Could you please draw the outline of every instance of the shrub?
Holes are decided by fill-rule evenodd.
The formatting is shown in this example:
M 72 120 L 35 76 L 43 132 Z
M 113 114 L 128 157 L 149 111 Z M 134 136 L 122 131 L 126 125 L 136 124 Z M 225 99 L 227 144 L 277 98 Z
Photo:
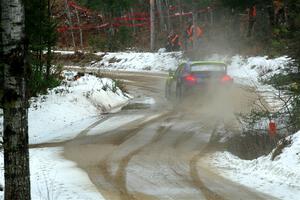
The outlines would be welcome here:
M 61 81 L 57 75 L 55 74 L 51 74 L 48 78 L 48 79 L 46 78 L 44 73 L 38 70 L 34 70 L 28 78 L 28 93 L 29 97 L 37 96 L 39 94 L 45 94 L 49 88 L 50 89 L 59 86 Z
M 118 88 L 123 92 L 127 92 L 127 89 L 125 84 L 124 81 L 120 80 L 113 80 L 113 86 L 112 91 L 115 92 L 116 92 L 117 88 Z

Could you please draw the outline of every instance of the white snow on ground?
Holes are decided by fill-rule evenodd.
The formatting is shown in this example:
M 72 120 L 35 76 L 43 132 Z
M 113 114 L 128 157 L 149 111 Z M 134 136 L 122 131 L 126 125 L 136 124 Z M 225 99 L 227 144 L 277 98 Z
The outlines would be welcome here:
M 65 160 L 61 155 L 63 148 L 46 148 L 42 149 L 30 149 L 30 162 L 31 184 L 31 194 L 33 200 L 55 200 L 59 199 L 78 200 L 104 200 L 103 196 L 98 192 L 95 186 L 91 183 L 87 174 L 78 168 L 77 168 L 75 163 Z M 1 152 L 0 157 L 0 168 L 3 169 L 3 155 Z M 3 184 L 4 178 L 3 170 L 1 170 L 0 176 L 0 180 Z M 3 199 L 3 193 L 0 193 L 0 199 Z
M 268 78 L 275 74 L 284 73 L 285 69 L 289 68 L 293 60 L 286 56 L 275 58 L 269 58 L 265 56 L 248 57 L 248 58 L 237 55 L 232 57 L 217 55 L 213 55 L 204 60 L 217 61 L 223 61 L 228 63 L 228 74 L 232 76 L 235 82 L 241 84 L 253 87 L 258 91 L 267 103 L 271 104 L 274 111 L 283 106 L 283 101 L 278 98 L 279 94 L 276 89 L 269 85 L 263 85 L 260 80 Z M 106 53 L 102 60 L 93 64 L 88 68 L 99 69 L 112 70 L 135 71 L 167 72 L 169 69 L 174 70 L 178 67 L 178 64 L 185 61 L 181 52 L 174 52 L 168 53 L 160 51 L 156 53 L 119 52 L 121 53 Z M 103 55 L 103 53 L 97 53 L 97 55 Z
M 174 52 L 166 53 L 162 52 L 152 53 L 148 53 L 126 52 L 121 52 L 119 53 L 107 53 L 100 62 L 98 62 L 90 66 L 92 68 L 98 68 L 112 70 L 136 71 L 156 71 L 154 72 L 166 71 L 170 69 L 175 69 L 181 61 L 182 57 L 182 52 Z M 96 55 L 100 55 L 104 53 L 99 53 Z
M 291 68 L 290 65 L 293 61 L 292 59 L 286 56 L 279 57 L 277 58 L 271 59 L 266 56 L 260 56 L 254 57 L 244 58 L 240 56 L 235 56 L 226 62 L 229 62 L 228 69 L 228 74 L 232 76 L 235 82 L 244 85 L 250 86 L 256 89 L 273 110 L 275 111 L 282 107 L 284 103 L 280 98 L 285 98 L 284 95 L 280 94 L 275 88 L 269 85 L 265 85 L 261 83 L 261 80 L 265 80 L 276 74 L 285 73 L 286 68 Z
M 270 155 L 250 161 L 244 161 L 226 152 L 217 154 L 210 156 L 211 164 L 216 166 L 223 175 L 233 180 L 254 188 L 263 192 L 268 193 L 273 192 L 270 194 L 282 199 L 288 199 L 290 200 L 297 199 L 300 194 L 300 165 L 299 156 L 300 132 L 294 138 L 294 142 L 292 146 L 286 149 L 282 155 L 276 161 L 270 161 Z M 264 85 L 260 80 L 266 79 L 275 74 L 285 73 L 285 69 L 289 68 L 292 61 L 289 57 L 285 56 L 272 59 L 264 56 L 251 57 L 247 58 L 240 56 L 235 56 L 230 58 L 226 57 L 218 56 L 218 58 L 211 58 L 206 60 L 219 60 L 228 63 L 228 74 L 232 76 L 237 83 L 255 88 L 274 111 L 281 107 L 283 103 L 278 97 L 278 91 L 270 85 Z M 161 61 L 159 57 L 155 57 L 155 63 L 151 57 L 156 54 L 142 53 L 110 53 L 103 57 L 102 61 L 91 66 L 95 68 L 117 70 L 140 71 L 166 71 L 169 69 L 176 69 L 180 61 L 173 61 L 173 55 L 162 53 L 155 53 L 163 57 L 169 57 L 167 63 Z M 177 57 L 181 59 L 181 54 Z
M 246 186 L 254 188 L 262 192 L 267 193 L 283 200 L 298 200 L 300 196 L 300 131 L 292 136 L 292 144 L 284 149 L 282 154 L 275 158 L 275 160 L 271 162 L 271 153 L 267 156 L 263 156 L 253 160 L 242 160 L 235 156 L 227 152 L 218 152 L 203 159 L 202 161 L 209 162 L 212 167 L 216 168 L 221 175 Z
M 108 79 L 100 79 L 87 75 L 78 80 L 52 90 L 46 95 L 33 99 L 29 112 L 29 126 L 30 142 L 35 143 L 59 141 L 73 138 L 90 125 L 100 119 L 99 113 L 119 111 L 120 107 L 128 103 L 128 97 L 113 86 L 113 82 Z M 228 153 L 217 153 L 208 158 L 213 166 L 219 169 L 221 174 L 233 180 L 267 193 L 271 191 L 273 195 L 283 199 L 296 199 L 300 194 L 300 166 L 299 149 L 300 143 L 300 132 L 293 136 L 293 145 L 284 150 L 283 154 L 274 161 L 270 161 L 270 155 L 250 161 L 244 161 Z M 95 189 L 91 185 L 86 175 L 77 169 L 73 163 L 63 160 L 59 155 L 62 149 L 53 148 L 49 149 L 39 149 L 31 150 L 32 174 L 34 182 L 33 193 L 38 197 L 38 191 L 55 191 L 50 193 L 55 200 L 61 196 L 54 196 L 72 194 L 71 197 L 78 195 L 85 195 L 75 197 L 79 199 L 97 199 Z M 253 57 L 245 58 L 240 56 L 228 57 L 219 56 L 206 59 L 224 61 L 228 63 L 228 72 L 234 79 L 238 83 L 254 87 L 260 92 L 270 105 L 274 107 L 282 105 L 276 100 L 277 96 L 276 91 L 273 87 L 264 85 L 259 80 L 277 73 L 282 73 L 292 60 L 285 56 L 273 59 L 266 57 Z M 176 69 L 179 63 L 183 62 L 182 53 L 178 52 L 172 53 L 165 53 L 161 51 L 156 53 L 138 53 L 132 52 L 108 53 L 104 56 L 102 61 L 92 64 L 91 68 L 112 70 L 164 72 L 170 69 Z M 91 130 L 88 134 L 99 134 L 99 129 L 105 128 L 109 131 L 117 122 L 124 123 L 131 122 L 121 118 L 115 118 L 106 122 L 106 126 L 100 125 Z M 2 117 L 0 117 L 0 132 L 2 128 Z M 71 54 L 74 52 L 67 52 L 61 51 L 62 54 Z M 47 186 L 42 186 L 46 179 L 48 181 Z M 84 189 L 81 185 L 90 188 L 91 190 Z M 91 191 L 82 194 L 81 191 Z M 65 195 L 62 199 L 69 199 Z M 134 116 L 138 119 L 143 116 Z
M 75 137 L 91 125 L 102 118 L 101 113 L 107 113 L 116 112 L 129 103 L 129 97 L 120 90 L 111 79 L 101 78 L 101 79 L 94 76 L 86 75 L 75 81 L 65 81 L 64 84 L 49 91 L 47 95 L 42 95 L 36 98 L 31 98 L 29 112 L 29 140 L 30 144 L 57 142 L 68 140 Z M 63 159 L 61 155 L 63 148 L 45 148 L 43 149 L 30 149 L 30 157 L 32 189 L 32 199 L 47 200 L 61 199 L 78 200 L 87 199 L 99 200 L 104 199 L 83 171 L 76 167 L 75 163 Z M 3 155 L 0 153 L 0 183 L 3 183 Z M 3 129 L 3 117 L 1 110 L 0 117 L 0 133 Z M 0 199 L 3 198 L 3 193 L 0 193 Z M 72 73 L 65 74 L 72 77 Z
M 268 58 L 267 56 L 243 57 L 238 55 L 231 57 L 219 55 L 213 55 L 204 60 L 217 61 L 223 61 L 228 63 L 228 74 L 232 76 L 235 82 L 245 85 L 253 87 L 261 94 L 267 103 L 271 104 L 274 111 L 283 106 L 283 101 L 278 98 L 279 94 L 278 91 L 271 86 L 261 84 L 260 80 L 265 79 L 275 74 L 282 73 L 289 67 L 293 60 L 286 56 L 275 58 Z M 138 71 L 165 72 L 169 70 L 169 69 L 174 70 L 177 68 L 178 64 L 185 61 L 181 52 L 171 52 L 169 53 L 161 51 L 156 52 L 158 53 L 144 53 L 130 52 L 106 53 L 102 60 L 89 66 L 88 68 L 98 69 L 132 71 Z M 104 55 L 100 52 L 95 55 Z
M 29 140 L 31 144 L 47 142 L 57 142 L 71 139 L 77 136 L 80 132 L 99 119 L 99 113 L 115 112 L 119 110 L 128 103 L 128 98 L 119 89 L 115 87 L 113 81 L 110 79 L 103 78 L 101 79 L 94 76 L 86 75 L 75 81 L 67 82 L 63 85 L 53 89 L 46 95 L 31 99 L 31 105 L 29 111 Z
M 63 50 L 64 51 L 60 50 L 54 50 L 53 53 L 58 53 L 64 55 L 72 55 L 76 52 L 75 51 L 71 51 Z M 44 53 L 46 53 L 45 51 Z
M 293 136 L 293 144 L 289 147 L 284 149 L 283 153 L 273 161 L 271 161 L 271 155 L 259 157 L 258 159 L 252 160 L 243 160 L 227 152 L 219 152 L 212 155 L 207 158 L 210 165 L 218 170 L 221 175 L 232 180 L 247 186 L 269 194 L 279 198 L 279 199 L 294 200 L 299 199 L 300 193 L 300 131 Z M 279 97 L 279 92 L 273 87 L 269 85 L 264 85 L 260 80 L 266 80 L 275 74 L 286 73 L 286 69 L 297 70 L 290 68 L 293 60 L 285 56 L 272 59 L 265 57 L 254 57 L 244 58 L 240 56 L 236 56 L 230 59 L 230 63 L 228 67 L 228 72 L 234 79 L 237 83 L 255 88 L 274 112 L 282 108 L 284 102 Z M 262 126 L 267 127 L 267 124 L 262 123 Z M 281 98 L 285 98 L 284 94 Z
M 36 98 L 32 98 L 29 110 L 29 140 L 30 144 L 57 142 L 68 140 L 74 138 L 82 131 L 101 118 L 100 113 L 117 112 L 130 101 L 127 95 L 122 93 L 120 89 L 116 87 L 111 79 L 101 78 L 101 79 L 94 76 L 86 75 L 75 81 L 68 81 L 64 84 L 49 91 L 48 95 L 42 95 Z M 2 132 L 3 126 L 3 117 L 0 117 L 0 132 Z
M 238 82 L 246 85 L 255 86 L 259 84 L 259 79 L 262 79 L 270 77 L 276 74 L 282 73 L 284 69 L 286 69 L 293 60 L 290 58 L 286 56 L 279 57 L 277 58 L 271 59 L 266 56 L 260 56 L 254 57 L 244 58 L 241 56 L 235 56 L 230 59 L 230 63 L 228 67 L 228 73 L 234 77 L 237 82 L 238 80 Z

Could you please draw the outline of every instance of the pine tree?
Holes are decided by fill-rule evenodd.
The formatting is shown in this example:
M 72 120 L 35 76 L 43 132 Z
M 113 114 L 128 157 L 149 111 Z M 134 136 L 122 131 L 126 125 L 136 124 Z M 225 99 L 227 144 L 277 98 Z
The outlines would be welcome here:
M 58 84 L 53 84 L 53 77 L 51 77 L 51 66 L 52 55 L 51 51 L 52 47 L 56 44 L 57 38 L 56 27 L 56 23 L 51 14 L 51 0 L 24 0 L 25 4 L 25 16 L 26 14 L 25 23 L 25 30 L 29 45 L 28 60 L 30 60 L 30 68 L 27 79 L 31 81 L 28 82 L 28 92 L 30 96 L 34 96 L 42 92 L 46 91 L 48 87 L 55 86 Z

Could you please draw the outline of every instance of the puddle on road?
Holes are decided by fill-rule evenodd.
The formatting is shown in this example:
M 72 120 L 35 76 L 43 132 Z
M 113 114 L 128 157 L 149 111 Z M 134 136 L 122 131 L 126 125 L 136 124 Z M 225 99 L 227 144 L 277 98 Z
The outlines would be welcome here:
M 123 110 L 141 110 L 151 108 L 151 105 L 150 104 L 138 103 L 131 103 L 126 106 L 121 109 Z
M 155 100 L 153 98 L 149 97 L 139 97 L 135 99 L 134 99 L 126 106 L 121 109 L 124 110 L 143 110 L 151 108 L 155 103 Z

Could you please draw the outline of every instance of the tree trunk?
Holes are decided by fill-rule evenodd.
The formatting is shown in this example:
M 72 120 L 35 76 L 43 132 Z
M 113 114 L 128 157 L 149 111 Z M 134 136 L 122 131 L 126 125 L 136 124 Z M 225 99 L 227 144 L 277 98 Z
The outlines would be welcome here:
M 51 38 L 47 38 L 47 56 L 46 61 L 47 59 L 46 68 L 46 78 L 48 81 L 50 76 L 51 62 Z M 51 7 L 50 0 L 48 0 L 48 21 L 50 27 L 51 21 Z
M 80 37 L 80 46 L 83 51 L 83 38 L 82 29 L 81 28 L 79 29 Z M 80 27 L 81 22 L 80 24 L 80 22 L 79 13 L 78 15 L 78 10 L 76 10 L 76 14 L 78 26 Z
M 150 33 L 151 31 L 150 39 L 151 37 L 150 42 L 150 47 L 151 51 L 154 51 L 155 45 L 155 4 L 154 0 L 150 0 L 150 17 L 151 29 Z
M 169 0 L 166 0 L 166 4 L 167 14 L 167 25 L 168 31 L 169 33 L 172 29 L 173 28 L 171 24 L 170 9 L 170 4 Z
M 180 32 L 181 38 L 185 37 L 184 36 L 184 32 L 185 30 L 183 24 L 183 19 L 182 15 L 183 11 L 182 8 L 182 4 L 181 0 L 177 0 L 177 3 L 179 7 L 180 16 L 179 17 Z
M 161 0 L 156 0 L 157 8 L 159 14 L 160 24 L 160 30 L 161 32 L 164 31 L 165 22 L 164 21 L 164 16 L 162 8 L 162 4 Z
M 196 30 L 198 26 L 197 20 L 198 16 L 198 15 L 196 8 L 193 12 L 193 24 L 194 28 L 193 35 L 193 42 L 192 46 L 193 44 L 193 49 L 194 51 L 197 50 L 198 47 L 197 42 L 198 44 L 197 37 L 197 32 Z
M 1 58 L 4 64 L 4 95 L 3 99 L 4 121 L 4 135 L 3 140 L 4 154 L 5 200 L 30 200 L 30 187 L 28 137 L 28 104 L 26 96 L 26 84 L 25 80 L 26 74 L 26 58 L 27 47 L 24 34 L 25 23 L 24 18 L 24 5 L 22 0 L 1 0 L 1 24 L 3 29 L 2 32 Z
M 69 26 L 73 26 L 72 19 L 69 7 L 68 2 L 69 1 L 65 0 L 65 5 L 68 19 L 69 23 Z M 76 45 L 74 35 L 73 30 L 71 30 L 71 34 L 73 46 L 76 51 Z
M 135 25 L 135 20 L 132 20 L 133 30 L 134 35 L 136 35 L 136 31 L 137 33 Z M 134 18 L 134 11 L 132 7 L 130 10 L 130 16 L 131 14 L 130 18 Z

